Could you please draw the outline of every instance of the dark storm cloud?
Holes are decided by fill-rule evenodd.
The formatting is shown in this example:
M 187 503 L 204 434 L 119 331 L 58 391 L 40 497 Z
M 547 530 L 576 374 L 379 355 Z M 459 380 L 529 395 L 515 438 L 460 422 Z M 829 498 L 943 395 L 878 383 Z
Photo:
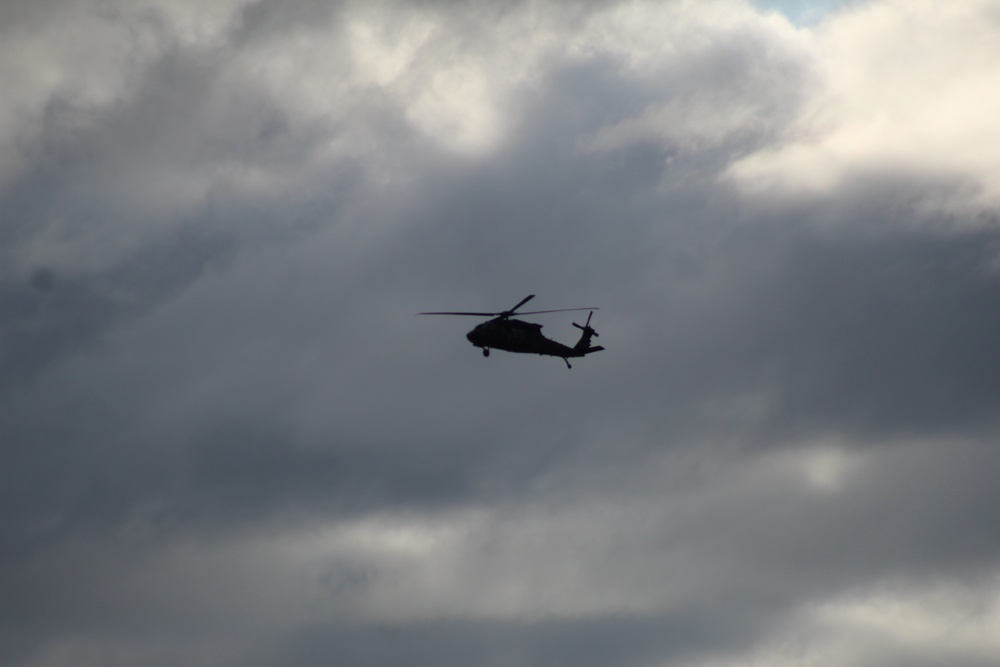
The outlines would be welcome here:
M 678 277 L 664 287 L 662 301 L 670 317 L 667 347 L 673 351 L 657 365 L 674 396 L 701 384 L 690 396 L 701 401 L 704 393 L 739 391 L 742 381 L 763 392 L 769 405 L 762 423 L 764 443 L 777 436 L 829 432 L 890 436 L 956 432 L 994 427 L 998 356 L 987 341 L 997 334 L 998 277 L 993 267 L 998 236 L 992 231 L 942 236 L 938 233 L 902 230 L 850 236 L 767 222 L 732 234 L 713 254 L 711 261 L 720 265 L 703 276 Z M 689 287 L 697 291 L 694 301 L 683 294 Z
M 96 340 L 100 334 L 120 318 L 137 314 L 199 276 L 209 264 L 224 257 L 229 244 L 224 237 L 213 238 L 202 230 L 178 230 L 175 236 L 140 249 L 110 269 L 87 275 L 59 272 L 44 266 L 36 267 L 27 278 L 12 279 L 0 285 L 0 330 L 4 343 L 0 360 L 0 392 L 6 393 L 23 385 L 47 365 L 58 362 Z
M 0 416 L 3 657 L 13 664 L 100 662 L 114 652 L 130 664 L 244 664 L 518 662 L 553 664 L 743 664 L 788 637 L 824 648 L 839 636 L 809 612 L 894 581 L 919 593 L 926 580 L 989 589 L 996 562 L 995 407 L 998 397 L 997 236 L 987 210 L 934 210 L 933 202 L 960 198 L 982 175 L 873 170 L 816 196 L 750 190 L 732 165 L 798 142 L 823 81 L 808 36 L 740 5 L 683 3 L 605 9 L 586 3 L 518 6 L 502 11 L 474 3 L 388 4 L 379 8 L 299 2 L 234 4 L 213 19 L 192 5 L 161 12 L 150 34 L 127 13 L 101 15 L 104 29 L 121 19 L 141 36 L 113 95 L 53 90 L 41 124 L 13 125 L 24 149 L 2 165 L 3 267 L 0 277 Z M 477 354 L 461 336 L 476 320 L 413 317 L 414 311 L 506 309 L 531 292 L 539 308 L 598 305 L 595 323 L 608 349 L 566 369 L 559 360 Z M 857 664 L 888 664 L 910 648 L 880 645 L 852 656 Z M 573 313 L 544 320 L 547 335 L 571 342 Z M 937 647 L 952 665 L 976 665 L 972 652 Z
M 780 372 L 783 389 L 781 422 L 794 425 L 796 412 L 808 420 L 811 412 L 840 430 L 849 424 L 881 434 L 931 434 L 993 425 L 1000 386 L 1000 358 L 989 342 L 1000 329 L 998 275 L 993 267 L 1000 238 L 995 232 L 974 232 L 943 238 L 936 234 L 902 232 L 858 241 L 807 242 L 788 274 L 778 279 L 790 288 L 783 294 L 779 285 L 767 285 L 773 310 L 764 311 L 762 319 L 774 321 L 782 311 L 796 318 L 788 329 L 774 331 L 769 342 L 782 359 Z
M 295 664 L 309 664 L 335 654 L 347 664 L 366 664 L 372 662 L 385 665 L 422 664 L 441 661 L 497 665 L 520 663 L 566 665 L 644 664 L 648 661 L 681 659 L 705 649 L 718 650 L 745 642 L 758 629 L 755 617 L 748 614 L 735 615 L 718 633 L 708 629 L 718 627 L 716 610 L 703 612 L 693 609 L 683 615 L 633 616 L 626 614 L 567 620 L 546 620 L 529 624 L 522 622 L 480 622 L 457 619 L 397 626 L 369 626 L 338 628 L 315 628 L 295 638 L 285 659 Z

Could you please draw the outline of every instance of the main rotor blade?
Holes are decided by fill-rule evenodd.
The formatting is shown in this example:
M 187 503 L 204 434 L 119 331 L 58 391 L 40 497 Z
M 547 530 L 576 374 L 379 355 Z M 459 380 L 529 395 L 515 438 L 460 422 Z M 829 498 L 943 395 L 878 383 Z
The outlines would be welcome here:
M 586 307 L 562 309 L 554 309 L 535 311 L 515 312 L 518 308 L 536 296 L 530 295 L 522 299 L 512 310 L 497 312 L 480 312 L 446 311 L 424 312 L 416 313 L 419 315 L 447 315 L 466 316 L 489 317 L 510 317 L 514 315 L 530 315 L 560 312 L 582 311 L 587 310 L 593 311 L 599 309 L 595 307 Z
M 579 308 L 559 309 L 548 310 L 534 311 L 529 311 L 516 314 L 519 315 L 528 315 L 548 313 L 559 312 L 581 311 L 588 310 L 598 310 L 598 308 L 584 307 Z
M 509 310 L 504 312 L 509 314 L 513 314 L 516 310 L 527 302 L 536 296 L 532 294 L 524 298 L 519 303 Z
M 469 316 L 490 317 L 498 315 L 501 313 L 466 312 L 421 312 L 416 315 L 448 315 Z

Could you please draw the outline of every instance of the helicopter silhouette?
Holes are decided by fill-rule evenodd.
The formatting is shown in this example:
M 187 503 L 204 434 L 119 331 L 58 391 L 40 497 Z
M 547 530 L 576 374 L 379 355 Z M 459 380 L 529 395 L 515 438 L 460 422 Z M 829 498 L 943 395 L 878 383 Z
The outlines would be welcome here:
M 582 357 L 591 353 L 605 350 L 603 346 L 590 346 L 591 338 L 599 335 L 589 324 L 595 308 L 576 308 L 533 311 L 517 313 L 517 309 L 536 296 L 532 294 L 527 296 L 511 309 L 494 313 L 476 312 L 422 312 L 417 315 L 447 315 L 489 317 L 494 318 L 478 325 L 466 334 L 466 338 L 475 346 L 481 348 L 484 357 L 488 357 L 492 348 L 517 353 L 537 354 L 562 358 L 568 368 L 572 368 L 568 358 Z M 513 315 L 531 315 L 558 312 L 590 310 L 585 325 L 572 324 L 583 331 L 580 340 L 572 347 L 547 338 L 540 333 L 543 325 L 514 319 Z

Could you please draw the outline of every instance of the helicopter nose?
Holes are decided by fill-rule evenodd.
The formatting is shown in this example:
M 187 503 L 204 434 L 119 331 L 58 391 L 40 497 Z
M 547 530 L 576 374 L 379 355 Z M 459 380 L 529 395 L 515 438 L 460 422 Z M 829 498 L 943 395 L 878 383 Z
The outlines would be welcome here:
M 481 332 L 480 327 L 477 327 L 467 333 L 466 337 L 469 342 L 476 346 L 481 346 L 483 341 L 482 330 Z

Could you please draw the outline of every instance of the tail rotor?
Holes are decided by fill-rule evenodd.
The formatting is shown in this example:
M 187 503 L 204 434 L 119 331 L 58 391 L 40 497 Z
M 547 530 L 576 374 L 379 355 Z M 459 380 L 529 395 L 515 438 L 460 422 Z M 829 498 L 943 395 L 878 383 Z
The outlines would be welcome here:
M 583 331 L 580 339 L 574 347 L 576 351 L 586 354 L 592 351 L 599 351 L 604 349 L 599 346 L 592 348 L 590 345 L 591 338 L 600 335 L 589 325 L 594 311 L 591 311 L 584 325 L 573 322 L 573 326 Z
M 583 325 L 574 322 L 573 326 L 584 331 L 585 335 L 598 337 L 599 335 L 594 329 L 589 326 L 593 313 L 593 309 L 589 314 L 585 324 Z

